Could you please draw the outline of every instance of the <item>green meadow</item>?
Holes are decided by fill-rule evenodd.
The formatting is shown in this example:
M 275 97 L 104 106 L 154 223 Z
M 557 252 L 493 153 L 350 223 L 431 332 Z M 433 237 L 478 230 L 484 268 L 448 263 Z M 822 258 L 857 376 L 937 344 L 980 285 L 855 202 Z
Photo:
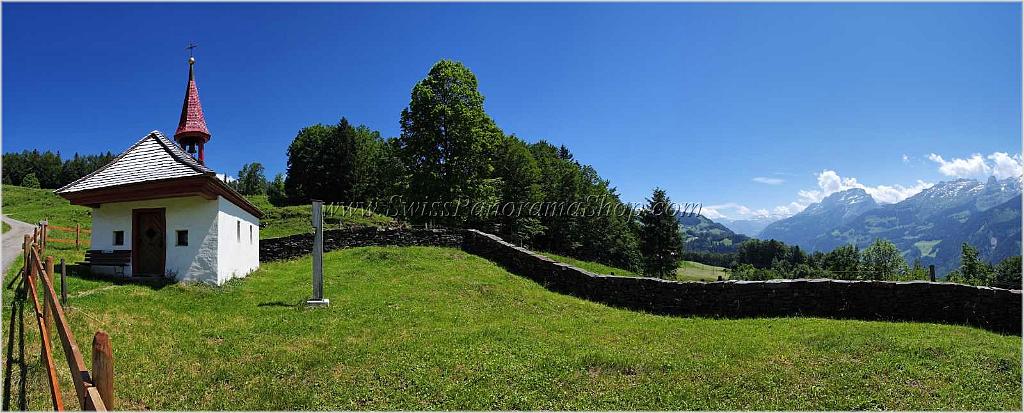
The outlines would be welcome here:
M 191 284 L 145 286 L 70 276 L 67 314 L 81 349 L 89 349 L 92 333 L 101 329 L 111 334 L 116 362 L 115 392 L 119 409 L 200 410 L 376 410 L 529 409 L 654 410 L 890 409 L 1021 410 L 1021 339 L 963 326 L 801 318 L 719 319 L 658 316 L 619 309 L 553 293 L 486 260 L 455 249 L 427 247 L 368 247 L 334 251 L 325 255 L 325 296 L 332 301 L 329 308 L 305 309 L 301 304 L 310 295 L 310 258 L 263 264 L 257 272 L 219 287 Z M 4 409 L 50 409 L 39 353 L 39 338 L 30 303 L 18 294 L 25 285 L 13 267 L 3 282 Z M 45 215 L 56 225 L 74 225 L 80 208 L 48 202 L 7 203 L 7 195 L 18 192 L 5 185 L 5 212 L 29 222 Z M 59 347 L 56 354 L 65 401 L 75 410 L 73 387 Z M 83 257 L 73 246 L 51 245 L 47 254 L 74 261 Z

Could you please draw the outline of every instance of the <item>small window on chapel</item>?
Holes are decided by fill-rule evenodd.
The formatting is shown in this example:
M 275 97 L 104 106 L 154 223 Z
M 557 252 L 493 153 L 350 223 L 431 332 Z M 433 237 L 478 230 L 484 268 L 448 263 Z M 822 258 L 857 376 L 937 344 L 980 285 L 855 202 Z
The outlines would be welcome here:
M 124 231 L 113 231 L 113 245 L 119 246 L 123 246 L 124 244 Z
M 176 246 L 188 246 L 188 230 L 176 230 Z
M 254 243 L 253 242 L 253 225 L 250 224 L 249 227 L 249 232 L 250 244 Z
M 239 219 L 236 223 L 236 239 L 240 244 L 241 238 L 240 225 L 241 223 Z

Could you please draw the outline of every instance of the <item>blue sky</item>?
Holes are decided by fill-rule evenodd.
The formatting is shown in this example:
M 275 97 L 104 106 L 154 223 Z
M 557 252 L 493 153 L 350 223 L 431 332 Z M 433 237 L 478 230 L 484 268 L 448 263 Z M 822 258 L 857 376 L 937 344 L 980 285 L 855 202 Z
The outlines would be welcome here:
M 531 142 L 543 139 L 569 146 L 580 161 L 594 165 L 630 201 L 641 201 L 658 185 L 678 202 L 700 202 L 731 218 L 790 213 L 834 190 L 863 185 L 880 200 L 896 201 L 932 183 L 957 177 L 1020 174 L 1021 130 L 1021 6 L 1017 4 L 188 4 L 5 4 L 3 8 L 3 151 L 34 148 L 87 153 L 122 150 L 154 128 L 172 134 L 178 118 L 187 71 L 185 43 L 197 41 L 197 79 L 213 141 L 206 147 L 209 166 L 233 175 L 244 162 L 261 161 L 272 174 L 285 170 L 287 145 L 303 125 L 335 122 L 342 116 L 394 136 L 399 135 L 399 115 L 413 86 L 439 58 L 461 60 L 477 74 L 488 112 L 504 130 Z

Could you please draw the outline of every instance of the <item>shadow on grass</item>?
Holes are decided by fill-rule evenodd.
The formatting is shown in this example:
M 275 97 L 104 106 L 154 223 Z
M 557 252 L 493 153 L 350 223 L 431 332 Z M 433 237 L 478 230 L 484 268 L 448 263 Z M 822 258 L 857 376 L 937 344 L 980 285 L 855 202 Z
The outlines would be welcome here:
M 14 297 L 12 301 L 6 340 L 3 387 L 2 411 L 9 411 L 13 409 L 22 410 L 27 410 L 26 385 L 26 376 L 28 372 L 28 368 L 25 358 L 25 337 L 23 316 L 25 303 L 27 299 L 25 280 L 19 271 L 7 286 L 8 289 L 14 288 Z M 14 385 L 14 373 L 17 368 L 17 391 L 11 391 Z
M 157 276 L 132 276 L 128 277 L 124 276 L 106 275 L 92 273 L 87 265 L 75 264 L 67 266 L 68 272 L 68 276 L 86 280 L 106 282 L 115 285 L 139 285 L 146 286 L 154 290 L 159 290 L 169 285 L 175 284 L 174 280 L 170 278 Z
M 272 302 L 266 302 L 257 304 L 257 307 L 276 307 L 297 308 L 299 304 L 292 303 L 288 303 L 281 301 L 274 301 Z

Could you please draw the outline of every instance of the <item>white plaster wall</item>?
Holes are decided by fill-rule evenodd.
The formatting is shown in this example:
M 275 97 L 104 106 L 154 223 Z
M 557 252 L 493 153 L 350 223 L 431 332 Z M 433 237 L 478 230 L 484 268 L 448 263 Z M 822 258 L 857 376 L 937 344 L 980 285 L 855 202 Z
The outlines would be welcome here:
M 132 246 L 132 210 L 142 208 L 165 208 L 166 230 L 166 247 L 165 274 L 179 281 L 192 280 L 218 284 L 218 201 L 210 200 L 195 196 L 142 201 L 107 203 L 93 209 L 93 221 L 91 239 L 91 248 L 101 250 L 130 250 Z M 176 230 L 187 230 L 189 239 L 188 246 L 176 246 Z M 116 229 L 124 231 L 124 246 L 113 246 L 113 233 Z M 125 269 L 125 275 L 131 275 L 131 266 Z M 105 272 L 113 272 L 112 266 Z
M 220 234 L 218 248 L 219 259 L 217 263 L 217 283 L 221 284 L 235 277 L 244 277 L 259 267 L 259 220 L 254 216 L 223 197 L 219 196 L 217 201 L 218 207 L 218 216 L 217 220 Z

